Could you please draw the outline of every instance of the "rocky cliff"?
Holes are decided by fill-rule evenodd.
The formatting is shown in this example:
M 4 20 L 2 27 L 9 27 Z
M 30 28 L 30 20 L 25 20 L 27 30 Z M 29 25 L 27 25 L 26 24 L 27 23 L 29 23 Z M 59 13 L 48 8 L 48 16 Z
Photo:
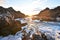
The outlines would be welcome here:
M 22 26 L 27 25 L 25 24 L 21 24 L 20 21 L 16 21 L 13 19 L 18 18 L 24 18 L 25 16 L 25 15 L 18 11 L 15 11 L 12 7 L 8 8 L 4 8 L 0 6 L 0 36 L 6 36 L 10 34 L 14 34 L 18 31 L 20 31 Z
M 13 18 L 24 18 L 26 16 L 24 14 L 19 11 L 15 11 L 12 7 L 6 8 L 5 8 L 1 6 L 0 7 L 0 14 L 3 14 L 8 12 L 9 13 L 13 16 L 15 17 Z
M 60 6 L 57 7 L 53 9 L 51 9 L 47 8 L 41 11 L 38 15 L 38 16 L 40 20 L 49 21 L 60 21 Z

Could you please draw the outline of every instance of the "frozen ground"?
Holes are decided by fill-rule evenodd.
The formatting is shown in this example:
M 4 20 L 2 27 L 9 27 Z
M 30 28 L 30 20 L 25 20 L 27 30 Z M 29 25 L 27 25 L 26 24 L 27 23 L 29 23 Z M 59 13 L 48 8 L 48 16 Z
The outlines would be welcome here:
M 40 34 L 38 33 L 37 32 L 37 31 L 43 33 L 47 36 L 48 40 L 60 40 L 60 23 L 58 22 L 41 22 L 38 20 L 30 20 L 26 22 L 29 24 L 25 26 L 21 28 L 23 29 L 22 30 L 18 32 L 14 35 L 10 35 L 5 37 L 0 36 L 0 40 L 23 40 L 21 39 L 25 36 L 22 35 L 27 34 L 30 32 L 30 35 L 29 35 L 32 39 L 32 34 Z M 23 30 L 25 31 L 27 32 L 23 32 Z

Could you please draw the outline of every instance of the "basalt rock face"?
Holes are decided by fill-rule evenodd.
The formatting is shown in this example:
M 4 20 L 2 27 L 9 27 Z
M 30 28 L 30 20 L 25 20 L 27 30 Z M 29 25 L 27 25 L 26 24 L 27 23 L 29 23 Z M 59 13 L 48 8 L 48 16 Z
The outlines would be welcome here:
M 38 15 L 38 16 L 40 20 L 49 21 L 60 21 L 60 6 L 57 7 L 53 9 L 51 9 L 47 8 L 41 11 Z
M 18 18 L 23 18 L 24 16 L 24 14 L 19 14 L 21 13 L 14 10 L 10 7 L 11 8 L 4 8 L 0 6 L 0 36 L 6 36 L 10 34 L 14 34 L 19 31 L 20 31 L 22 26 L 27 25 L 25 24 L 21 24 L 20 21 L 16 21 L 13 19 Z

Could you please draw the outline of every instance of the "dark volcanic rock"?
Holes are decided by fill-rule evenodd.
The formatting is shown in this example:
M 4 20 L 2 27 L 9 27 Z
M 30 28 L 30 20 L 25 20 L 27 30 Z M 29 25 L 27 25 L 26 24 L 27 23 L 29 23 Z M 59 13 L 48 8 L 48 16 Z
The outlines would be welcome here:
M 0 36 L 6 36 L 10 34 L 15 34 L 16 32 L 21 30 L 21 27 L 27 25 L 25 24 L 21 24 L 20 21 L 16 21 L 13 19 L 17 18 L 21 18 L 25 17 L 25 15 L 18 11 L 15 11 L 12 7 L 8 8 L 4 8 L 0 6 Z
M 60 6 L 57 7 L 53 9 L 51 9 L 47 8 L 41 11 L 38 15 L 38 16 L 40 20 L 49 21 L 60 21 Z

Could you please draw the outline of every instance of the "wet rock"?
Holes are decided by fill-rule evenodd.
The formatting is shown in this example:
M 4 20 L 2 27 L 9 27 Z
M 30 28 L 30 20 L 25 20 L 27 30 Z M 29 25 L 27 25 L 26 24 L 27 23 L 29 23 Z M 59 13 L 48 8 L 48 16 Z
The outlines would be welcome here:
M 33 39 L 31 40 L 43 40 L 40 36 L 40 35 L 33 34 Z
M 46 35 L 43 33 L 42 32 L 41 36 L 44 40 L 48 40 Z
M 18 21 L 11 20 L 11 19 L 9 20 L 9 17 L 7 21 L 6 18 L 4 19 L 2 18 L 2 19 L 0 19 L 0 35 L 6 36 L 10 34 L 14 34 L 19 31 L 20 31 L 22 26 L 25 26 L 26 24 L 22 24 Z M 2 19 L 3 19 L 3 20 Z
M 20 15 L 22 14 L 20 13 L 22 12 L 19 12 L 15 11 L 12 7 L 8 8 L 4 8 L 0 6 L 0 36 L 6 36 L 10 34 L 14 35 L 15 33 L 21 30 L 21 27 L 27 25 L 25 24 L 21 24 L 21 22 L 19 21 L 15 21 L 15 18 L 19 18 L 18 16 L 22 17 L 21 18 L 25 16 L 21 16 L 23 15 L 25 14 Z

